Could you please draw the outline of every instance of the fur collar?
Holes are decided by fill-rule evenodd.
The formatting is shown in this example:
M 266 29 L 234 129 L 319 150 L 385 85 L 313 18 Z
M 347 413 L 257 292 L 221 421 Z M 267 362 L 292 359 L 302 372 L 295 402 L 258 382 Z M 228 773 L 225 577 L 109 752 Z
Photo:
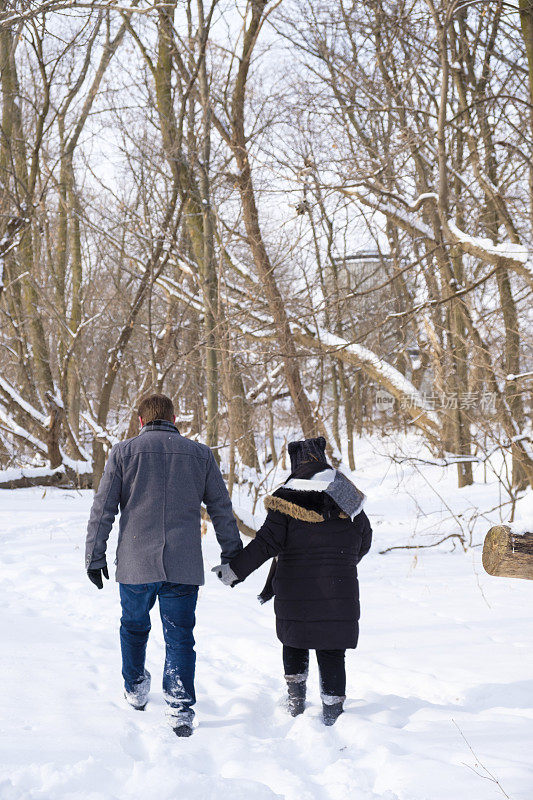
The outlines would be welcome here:
M 264 499 L 264 505 L 267 510 L 275 510 L 288 515 L 293 518 L 306 522 L 324 522 L 324 517 L 316 511 L 302 507 L 293 502 L 275 495 L 267 495 Z
M 264 505 L 267 510 L 276 510 L 300 521 L 316 523 L 326 521 L 324 515 L 310 508 L 306 508 L 299 504 L 288 499 L 275 495 L 267 495 L 264 499 Z M 346 513 L 340 512 L 337 516 L 341 518 L 347 518 Z

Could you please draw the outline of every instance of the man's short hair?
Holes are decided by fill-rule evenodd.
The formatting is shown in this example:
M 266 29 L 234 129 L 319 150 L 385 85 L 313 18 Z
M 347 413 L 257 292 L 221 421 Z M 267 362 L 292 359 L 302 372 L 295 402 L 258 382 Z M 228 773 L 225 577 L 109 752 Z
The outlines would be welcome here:
M 158 394 L 154 394 L 144 398 L 141 402 L 138 409 L 138 414 L 144 424 L 151 422 L 157 419 L 165 420 L 173 422 L 174 416 L 174 407 L 172 401 L 168 396 Z

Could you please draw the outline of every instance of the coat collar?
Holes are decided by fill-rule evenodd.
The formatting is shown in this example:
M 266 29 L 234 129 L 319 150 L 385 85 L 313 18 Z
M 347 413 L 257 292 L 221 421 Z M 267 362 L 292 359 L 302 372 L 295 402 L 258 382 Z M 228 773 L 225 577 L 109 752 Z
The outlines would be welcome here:
M 324 522 L 325 518 L 322 514 L 314 510 L 302 506 L 287 499 L 278 496 L 274 495 L 267 495 L 264 499 L 264 505 L 267 510 L 271 510 L 278 511 L 298 520 L 306 522 Z M 341 511 L 341 516 L 345 516 Z
M 156 420 L 150 422 L 145 424 L 138 435 L 148 431 L 161 430 L 171 431 L 179 433 L 177 426 L 173 423 L 167 420 L 156 419 Z

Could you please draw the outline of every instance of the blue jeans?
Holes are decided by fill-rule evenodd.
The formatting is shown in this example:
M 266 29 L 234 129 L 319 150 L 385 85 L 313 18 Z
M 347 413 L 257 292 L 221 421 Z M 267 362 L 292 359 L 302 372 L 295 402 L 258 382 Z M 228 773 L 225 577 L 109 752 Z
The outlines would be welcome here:
M 194 715 L 192 707 L 196 700 L 194 686 L 195 662 L 194 639 L 195 611 L 198 593 L 198 586 L 165 582 L 143 584 L 119 584 L 122 610 L 120 633 L 122 660 L 122 673 L 125 683 L 125 690 L 133 695 L 149 676 L 145 669 L 146 647 L 151 626 L 149 613 L 158 597 L 166 649 L 166 654 L 163 677 L 163 690 L 165 699 L 168 704 L 168 714 L 178 722 L 191 722 Z

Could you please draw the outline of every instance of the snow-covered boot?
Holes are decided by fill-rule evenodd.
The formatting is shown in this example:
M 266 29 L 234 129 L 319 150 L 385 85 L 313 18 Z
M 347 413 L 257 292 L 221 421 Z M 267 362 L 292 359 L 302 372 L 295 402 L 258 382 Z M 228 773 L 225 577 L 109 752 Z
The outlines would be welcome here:
M 306 681 L 305 677 L 297 676 L 286 676 L 288 695 L 287 707 L 291 716 L 295 717 L 303 713 L 305 709 L 306 689 Z
M 182 738 L 191 736 L 193 732 L 193 727 L 194 711 L 191 709 L 185 709 L 171 706 L 167 706 L 166 713 L 167 720 L 176 736 Z
M 173 728 L 174 733 L 179 737 L 182 738 L 191 736 L 193 732 L 192 726 L 185 724 L 180 724 Z
M 132 693 L 128 693 L 125 689 L 124 696 L 129 705 L 136 710 L 143 711 L 146 709 L 147 701 L 143 703 L 139 702 Z
M 343 706 L 345 697 L 332 696 L 322 695 L 323 705 L 323 721 L 325 726 L 332 726 L 343 712 Z
M 124 692 L 124 696 L 129 705 L 133 707 L 136 710 L 144 710 L 147 704 L 151 683 L 151 675 L 145 668 L 144 676 L 134 687 L 133 691 L 129 692 L 125 688 Z

